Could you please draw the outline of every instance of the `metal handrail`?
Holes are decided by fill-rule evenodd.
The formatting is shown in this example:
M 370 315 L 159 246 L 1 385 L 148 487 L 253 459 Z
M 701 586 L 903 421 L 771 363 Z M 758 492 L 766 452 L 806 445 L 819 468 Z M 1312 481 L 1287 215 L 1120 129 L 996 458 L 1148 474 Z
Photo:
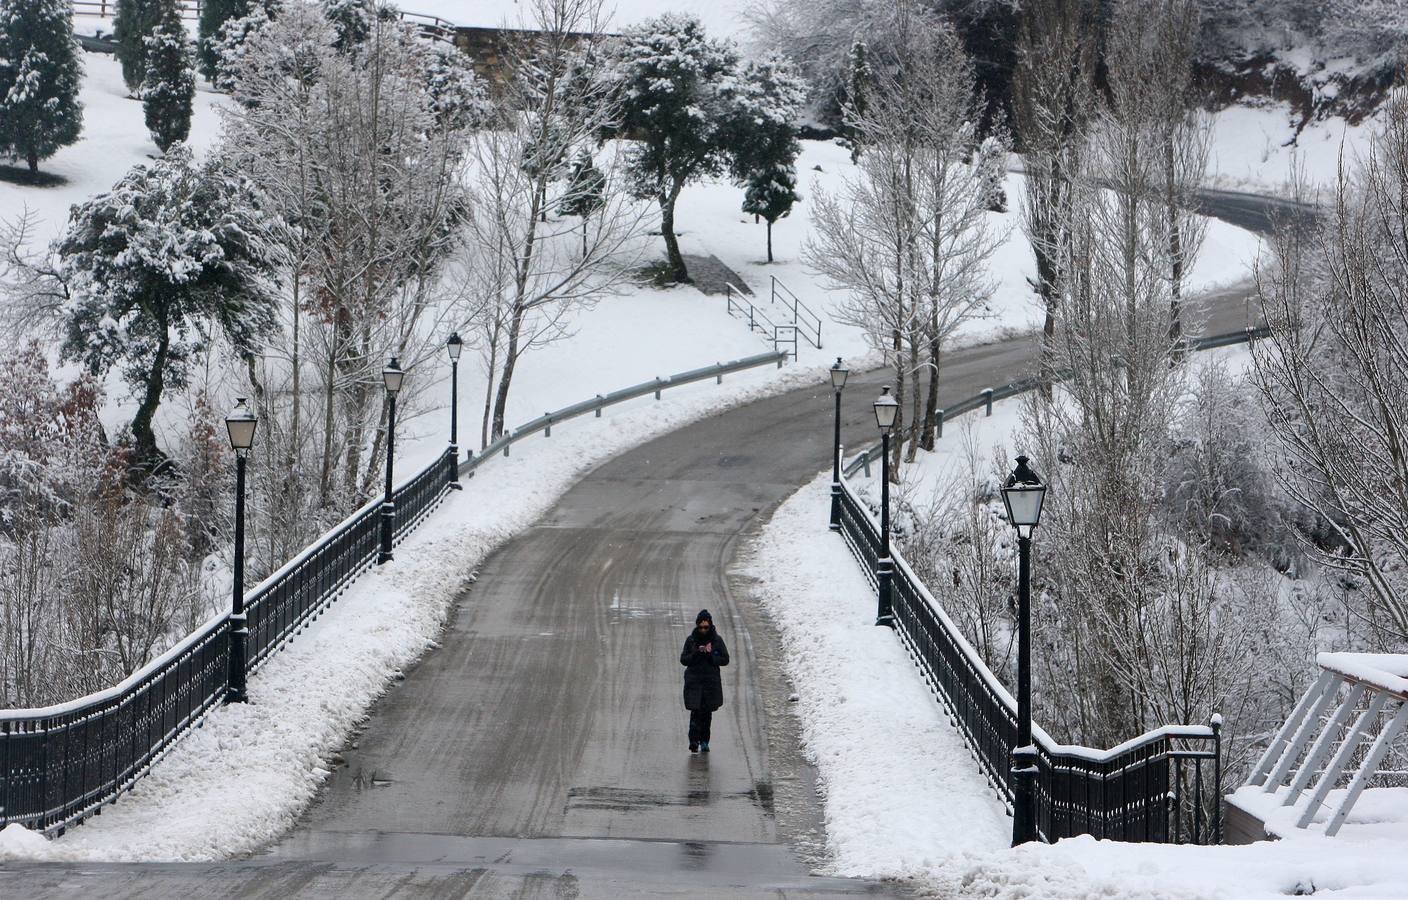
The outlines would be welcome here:
M 751 291 L 726 281 L 726 309 L 730 315 L 746 316 L 749 328 L 762 334 L 771 340 L 775 351 L 783 344 L 792 344 L 792 356 L 796 356 L 798 348 L 798 327 L 792 323 L 777 324 L 760 308 L 749 299 Z
M 721 384 L 724 375 L 775 363 L 780 368 L 790 355 L 784 350 L 759 354 L 725 363 L 721 363 L 655 379 L 582 401 L 552 412 L 546 413 L 507 432 L 483 448 L 477 456 L 473 455 L 459 465 L 459 475 L 468 475 L 486 460 L 496 454 L 509 455 L 512 444 L 542 431 L 550 438 L 553 425 L 590 413 L 599 416 L 602 410 L 610 406 L 653 394 L 658 401 L 665 390 L 711 379 Z
M 434 15 L 398 10 L 398 15 L 401 20 L 416 27 L 420 34 L 431 39 L 453 44 L 459 25 Z M 107 18 L 115 15 L 118 0 L 71 0 L 74 15 Z M 177 5 L 181 18 L 188 20 L 198 20 L 202 14 L 203 0 L 177 0 Z
M 791 309 L 793 316 L 793 325 L 811 327 L 811 335 L 801 328 L 802 335 L 817 349 L 822 349 L 821 336 L 822 318 L 812 310 L 789 288 L 774 275 L 771 275 L 771 302 L 777 303 L 779 287 L 788 296 L 783 299 L 784 308 L 787 306 L 787 299 L 791 299 Z
M 1209 726 L 1169 724 L 1106 750 L 1058 744 L 1036 723 L 1031 730 L 1038 757 L 1036 796 L 1038 834 L 1047 841 L 1082 834 L 1127 841 L 1217 843 L 1221 841 L 1221 718 L 1215 717 Z M 1011 808 L 1010 754 L 1016 740 L 1016 702 L 896 548 L 890 547 L 895 626 L 908 652 L 915 659 L 999 796 Z M 844 464 L 841 483 L 841 534 L 872 584 L 876 584 L 880 546 L 879 524 L 848 480 L 882 452 L 883 444 L 875 444 Z M 1042 380 L 1028 376 L 981 392 L 936 413 L 940 436 L 944 419 L 981 408 L 990 416 L 993 403 L 1037 388 Z M 1248 343 L 1271 335 L 1265 325 L 1178 342 L 1179 348 L 1198 351 Z M 1211 815 L 1205 815 L 1204 760 L 1211 770 Z M 1070 372 L 1057 372 L 1054 380 L 1068 379 Z
M 71 0 L 74 15 L 102 17 L 106 18 L 115 14 L 118 0 Z M 183 19 L 198 19 L 202 9 L 202 0 L 177 0 L 178 11 Z
M 116 686 L 52 707 L 0 711 L 0 828 L 14 821 L 32 829 L 61 834 L 131 787 L 174 743 L 225 697 L 228 687 L 229 615 L 222 612 Z M 251 671 L 331 603 L 376 558 L 380 497 L 363 506 L 245 594 Z M 408 533 L 449 491 L 453 460 L 448 449 L 433 462 L 392 491 L 398 510 L 398 535 Z

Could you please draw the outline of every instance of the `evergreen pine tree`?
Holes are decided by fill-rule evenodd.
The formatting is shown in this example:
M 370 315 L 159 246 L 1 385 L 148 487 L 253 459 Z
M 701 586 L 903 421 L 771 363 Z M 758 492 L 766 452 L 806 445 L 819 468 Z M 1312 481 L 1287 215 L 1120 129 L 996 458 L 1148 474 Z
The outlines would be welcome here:
M 115 55 L 121 65 L 123 78 L 128 90 L 135 94 L 139 92 L 145 78 L 147 50 L 145 39 L 153 30 L 160 16 L 162 0 L 117 0 L 116 5 L 113 36 L 117 45 Z
M 802 198 L 796 191 L 796 175 L 794 165 L 790 162 L 778 164 L 775 168 L 764 168 L 755 170 L 747 177 L 743 211 L 763 218 L 767 224 L 767 262 L 774 262 L 772 244 L 772 228 L 777 219 L 786 217 L 795 203 Z
M 0 5 L 0 155 L 26 160 L 30 173 L 37 173 L 39 161 L 78 139 L 82 128 L 82 108 L 77 99 L 83 71 L 72 32 L 71 11 L 66 0 L 8 0 Z
M 147 52 L 147 73 L 141 90 L 146 124 L 156 144 L 164 152 L 174 143 L 186 140 L 189 134 L 195 85 L 193 52 L 175 0 L 161 0 L 161 15 L 152 32 L 145 40 Z
M 228 22 L 243 18 L 260 5 L 256 0 L 204 0 L 201 10 L 198 29 L 198 61 L 201 74 L 213 82 L 215 78 L 217 61 L 214 44 L 221 28 Z
M 771 231 L 775 220 L 787 216 L 797 199 L 795 161 L 800 152 L 797 121 L 807 97 L 806 84 L 781 54 L 772 53 L 759 62 L 749 63 L 742 80 L 746 86 L 738 106 L 737 119 L 731 141 L 732 169 L 736 180 L 746 186 L 743 210 L 767 221 L 767 260 L 773 262 Z
M 851 159 L 853 163 L 857 162 L 862 152 L 860 134 L 850 123 L 863 116 L 868 108 L 868 93 L 873 82 L 873 74 L 869 64 L 866 44 L 858 39 L 853 45 L 848 57 L 843 106 L 843 131 L 851 152 Z
M 588 218 L 605 205 L 606 176 L 595 166 L 590 150 L 584 147 L 579 149 L 572 162 L 568 175 L 568 186 L 559 204 L 558 214 L 564 216 L 580 216 L 582 221 L 583 256 L 588 252 Z

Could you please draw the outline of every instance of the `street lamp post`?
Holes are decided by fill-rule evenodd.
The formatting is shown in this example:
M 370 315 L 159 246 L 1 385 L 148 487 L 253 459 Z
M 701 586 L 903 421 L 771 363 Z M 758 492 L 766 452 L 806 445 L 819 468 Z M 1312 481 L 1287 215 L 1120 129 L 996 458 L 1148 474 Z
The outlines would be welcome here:
M 458 404 L 457 399 L 458 361 L 460 357 L 463 345 L 463 341 L 455 331 L 447 341 L 447 351 L 452 367 L 451 423 L 450 428 L 450 448 L 453 461 L 450 488 L 457 490 L 462 489 L 458 476 L 458 469 L 457 414 Z
M 392 547 L 395 522 L 395 509 L 393 485 L 394 442 L 396 407 L 396 399 L 405 374 L 398 364 L 397 358 L 393 356 L 382 372 L 384 384 L 388 397 L 387 444 L 385 474 L 385 495 L 381 510 L 381 529 L 380 552 L 378 556 L 378 565 L 385 564 L 393 559 Z
M 830 376 L 835 395 L 835 407 L 833 453 L 833 480 L 831 488 L 830 530 L 840 531 L 841 484 L 840 479 L 841 434 L 841 408 L 842 392 L 848 376 L 848 369 L 842 367 L 842 358 L 838 356 L 836 362 L 830 370 Z
M 884 386 L 880 397 L 873 404 L 877 424 L 882 436 L 881 558 L 877 561 L 878 608 L 876 625 L 893 627 L 894 622 L 892 598 L 893 582 L 893 562 L 890 551 L 889 469 L 890 441 L 900 407 L 894 397 L 890 395 L 890 386 Z
M 225 703 L 247 703 L 246 681 L 248 636 L 247 617 L 244 606 L 244 541 L 245 487 L 247 455 L 252 445 L 257 427 L 257 418 L 247 406 L 245 398 L 239 398 L 236 407 L 226 418 L 227 429 L 231 445 L 236 454 L 236 479 L 233 583 L 231 612 L 229 618 L 229 662 L 227 688 Z
M 1036 840 L 1035 782 L 1038 771 L 1038 756 L 1032 738 L 1030 620 L 1030 555 L 1032 534 L 1039 522 L 1046 486 L 1028 464 L 1028 457 L 1017 456 L 1017 465 L 1001 490 L 1008 519 L 1017 531 L 1019 549 L 1017 739 L 1011 755 L 1011 773 L 1014 801 L 1012 846 Z

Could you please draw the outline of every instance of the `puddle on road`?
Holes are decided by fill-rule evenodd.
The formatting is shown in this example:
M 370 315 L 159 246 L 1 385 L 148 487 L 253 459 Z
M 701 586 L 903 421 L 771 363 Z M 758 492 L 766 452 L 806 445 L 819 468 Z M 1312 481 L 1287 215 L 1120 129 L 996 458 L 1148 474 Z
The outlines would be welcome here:
M 693 789 L 679 794 L 619 787 L 601 786 L 597 787 L 576 787 L 569 789 L 564 811 L 583 810 L 629 812 L 669 807 L 700 807 L 723 801 L 744 800 L 771 813 L 771 792 L 769 787 L 766 800 L 762 799 L 759 789 L 719 793 L 705 789 Z

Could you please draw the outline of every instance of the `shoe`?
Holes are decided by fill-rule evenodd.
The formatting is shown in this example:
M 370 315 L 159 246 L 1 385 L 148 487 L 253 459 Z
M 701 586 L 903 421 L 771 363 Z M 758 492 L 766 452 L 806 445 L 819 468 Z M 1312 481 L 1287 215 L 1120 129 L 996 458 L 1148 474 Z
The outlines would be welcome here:
M 700 744 L 700 751 L 704 753 L 710 753 L 709 741 L 701 741 Z
M 697 742 L 691 741 L 688 746 L 691 753 L 698 752 L 699 746 Z

